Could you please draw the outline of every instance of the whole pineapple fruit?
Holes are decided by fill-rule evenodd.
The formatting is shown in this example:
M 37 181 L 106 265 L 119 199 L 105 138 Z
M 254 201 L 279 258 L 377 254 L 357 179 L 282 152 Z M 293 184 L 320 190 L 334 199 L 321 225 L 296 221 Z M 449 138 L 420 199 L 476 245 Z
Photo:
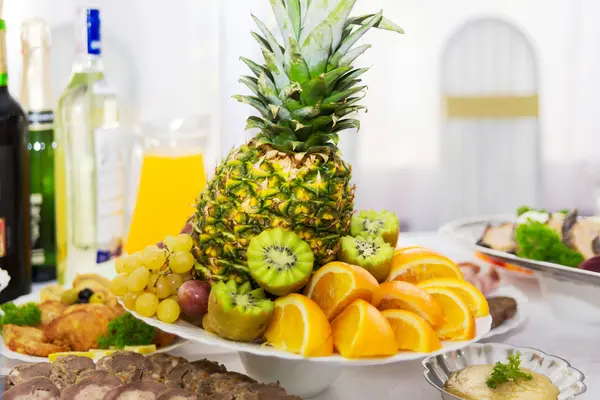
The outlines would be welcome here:
M 351 168 L 342 158 L 337 146 L 339 132 L 351 128 L 359 129 L 359 121 L 349 117 L 364 107 L 358 104 L 365 89 L 358 78 L 368 69 L 355 68 L 350 64 L 371 45 L 352 46 L 370 29 L 375 27 L 402 33 L 401 28 L 383 17 L 381 13 L 350 18 L 349 14 L 357 0 L 270 0 L 277 19 L 282 40 L 282 46 L 263 22 L 252 16 L 262 34 L 251 32 L 261 47 L 264 58 L 263 64 L 242 58 L 254 75 L 239 78 L 254 94 L 247 96 L 234 96 L 238 101 L 246 103 L 258 110 L 259 115 L 247 118 L 247 129 L 257 128 L 261 131 L 248 143 L 232 150 L 227 157 L 216 169 L 215 175 L 200 196 L 193 224 L 194 251 L 198 277 L 212 282 L 233 280 L 243 282 L 250 280 L 246 258 L 246 250 L 251 239 L 266 229 L 277 227 L 292 230 L 310 245 L 315 255 L 315 268 L 334 260 L 340 248 L 340 238 L 348 234 L 353 210 L 354 188 L 351 184 Z

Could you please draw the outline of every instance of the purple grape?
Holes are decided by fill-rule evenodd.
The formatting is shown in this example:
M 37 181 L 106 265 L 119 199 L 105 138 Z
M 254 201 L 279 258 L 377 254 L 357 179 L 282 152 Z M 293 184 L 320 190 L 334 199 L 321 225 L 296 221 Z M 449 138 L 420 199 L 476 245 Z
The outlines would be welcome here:
M 208 310 L 208 303 L 211 287 L 207 282 L 196 280 L 191 280 L 183 283 L 178 292 L 178 302 L 183 312 L 187 315 L 193 317 L 199 317 L 205 314 Z

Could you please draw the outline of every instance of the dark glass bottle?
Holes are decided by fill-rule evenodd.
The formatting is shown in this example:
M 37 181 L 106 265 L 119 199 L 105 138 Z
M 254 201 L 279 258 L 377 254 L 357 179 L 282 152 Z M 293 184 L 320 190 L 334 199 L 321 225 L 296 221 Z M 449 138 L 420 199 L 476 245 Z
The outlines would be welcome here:
M 45 21 L 35 18 L 24 21 L 21 32 L 23 55 L 23 75 L 20 100 L 23 107 L 28 114 L 29 121 L 29 142 L 30 194 L 31 216 L 31 258 L 33 282 L 43 282 L 56 279 L 56 224 L 55 189 L 55 150 L 57 145 L 54 139 L 54 114 L 52 110 L 53 103 L 50 80 L 50 27 Z
M 9 285 L 4 291 L 0 292 L 0 303 L 12 300 L 31 291 L 30 238 L 29 163 L 27 146 L 28 140 L 28 131 L 27 116 L 17 102 L 10 96 L 7 85 L 8 81 L 6 58 L 5 35 L 5 21 L 0 19 L 0 267 L 8 272 L 11 278 Z

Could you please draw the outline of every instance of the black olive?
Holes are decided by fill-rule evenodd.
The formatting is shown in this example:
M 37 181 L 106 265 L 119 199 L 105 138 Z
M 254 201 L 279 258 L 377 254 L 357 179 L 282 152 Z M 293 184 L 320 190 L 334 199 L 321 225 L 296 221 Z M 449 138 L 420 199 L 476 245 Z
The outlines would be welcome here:
M 94 293 L 91 289 L 87 288 L 84 289 L 80 291 L 78 296 L 80 303 L 88 303 L 90 298 L 93 294 Z

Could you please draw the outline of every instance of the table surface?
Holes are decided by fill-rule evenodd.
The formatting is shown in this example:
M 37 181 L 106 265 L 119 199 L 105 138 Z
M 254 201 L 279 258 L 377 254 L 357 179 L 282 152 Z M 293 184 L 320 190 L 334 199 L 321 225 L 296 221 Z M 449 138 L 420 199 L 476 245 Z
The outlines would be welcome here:
M 519 284 L 513 280 L 511 284 L 518 286 L 530 297 L 527 307 L 528 320 L 522 327 L 505 335 L 488 339 L 492 342 L 502 342 L 518 346 L 531 347 L 564 358 L 586 375 L 587 393 L 577 399 L 600 399 L 600 384 L 594 380 L 593 376 L 600 376 L 600 351 L 598 345 L 600 338 L 600 325 L 592 326 L 561 322 L 542 300 L 537 286 L 530 283 Z M 315 398 L 319 400 L 361 400 L 370 398 L 381 400 L 431 400 L 441 399 L 439 393 L 425 381 L 420 360 L 401 364 L 372 367 L 356 367 L 346 369 L 328 391 Z M 408 233 L 400 235 L 399 246 L 413 245 L 417 244 L 437 250 L 458 261 L 473 260 L 473 256 L 447 242 L 435 233 Z M 195 344 L 187 344 L 177 349 L 172 353 L 191 359 L 208 358 L 226 365 L 229 370 L 244 372 L 240 359 L 236 353 L 219 353 L 219 349 L 211 348 Z M 0 356 L 0 365 L 4 369 L 11 368 L 21 362 L 5 359 Z

